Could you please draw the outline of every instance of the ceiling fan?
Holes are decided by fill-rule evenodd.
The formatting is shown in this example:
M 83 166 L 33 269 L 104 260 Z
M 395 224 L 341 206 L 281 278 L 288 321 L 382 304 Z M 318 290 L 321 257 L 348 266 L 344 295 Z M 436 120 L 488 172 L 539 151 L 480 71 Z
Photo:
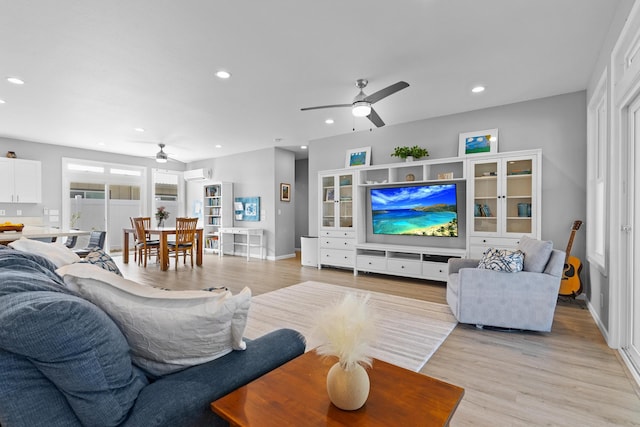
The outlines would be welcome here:
M 156 162 L 161 163 L 166 163 L 168 160 L 168 155 L 163 150 L 166 144 L 160 143 L 157 145 L 160 147 L 160 151 L 156 154 Z
M 372 123 L 378 127 L 386 125 L 372 107 L 373 104 L 409 86 L 409 84 L 403 81 L 398 82 L 376 92 L 370 95 L 366 95 L 363 90 L 368 84 L 368 79 L 358 79 L 355 86 L 361 90 L 354 98 L 352 103 L 348 104 L 340 104 L 301 108 L 301 111 L 329 108 L 342 107 L 351 107 L 353 116 L 358 117 L 367 117 Z

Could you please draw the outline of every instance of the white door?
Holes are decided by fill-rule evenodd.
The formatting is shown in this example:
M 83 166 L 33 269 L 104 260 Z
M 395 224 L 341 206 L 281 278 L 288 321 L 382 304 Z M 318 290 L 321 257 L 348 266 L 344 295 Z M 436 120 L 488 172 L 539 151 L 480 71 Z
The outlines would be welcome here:
M 640 371 L 640 281 L 640 263 L 635 262 L 636 253 L 640 254 L 640 173 L 636 172 L 640 166 L 640 149 L 636 148 L 640 146 L 640 96 L 629 106 L 629 137 L 627 144 L 630 163 L 628 169 L 630 187 L 629 191 L 630 197 L 628 209 L 628 220 L 626 225 L 630 227 L 627 258 L 628 274 L 627 280 L 628 294 L 627 300 L 629 305 L 627 309 L 628 317 L 628 330 L 623 348 L 636 368 Z

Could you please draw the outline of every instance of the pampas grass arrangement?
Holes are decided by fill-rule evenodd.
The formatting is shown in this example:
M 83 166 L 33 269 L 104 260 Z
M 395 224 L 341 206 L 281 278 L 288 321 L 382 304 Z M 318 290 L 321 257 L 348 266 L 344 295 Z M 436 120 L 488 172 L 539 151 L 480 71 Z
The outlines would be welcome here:
M 318 354 L 325 356 L 333 356 L 338 357 L 340 366 L 347 371 L 352 370 L 356 365 L 371 366 L 372 359 L 370 355 L 371 346 L 375 338 L 376 333 L 375 322 L 375 312 L 369 304 L 370 294 L 358 296 L 349 292 L 339 301 L 323 310 L 318 316 L 316 329 L 314 334 L 322 344 L 316 349 Z

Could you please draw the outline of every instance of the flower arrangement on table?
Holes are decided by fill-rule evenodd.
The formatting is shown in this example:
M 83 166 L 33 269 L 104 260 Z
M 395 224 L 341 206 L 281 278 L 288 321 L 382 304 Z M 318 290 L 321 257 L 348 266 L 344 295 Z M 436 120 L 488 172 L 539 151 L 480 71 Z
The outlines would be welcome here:
M 168 212 L 164 206 L 161 206 L 157 208 L 157 210 L 155 216 L 158 222 L 158 227 L 163 226 L 165 220 L 170 217 L 170 212 Z
M 376 314 L 368 303 L 370 295 L 355 295 L 349 292 L 339 301 L 320 312 L 314 334 L 323 343 L 316 348 L 316 352 L 323 356 L 334 356 L 338 358 L 338 362 L 332 367 L 327 376 L 327 389 L 330 399 L 334 405 L 343 410 L 355 410 L 361 408 L 368 396 L 370 384 L 365 368 L 371 366 L 372 359 L 370 355 L 372 345 L 376 336 Z

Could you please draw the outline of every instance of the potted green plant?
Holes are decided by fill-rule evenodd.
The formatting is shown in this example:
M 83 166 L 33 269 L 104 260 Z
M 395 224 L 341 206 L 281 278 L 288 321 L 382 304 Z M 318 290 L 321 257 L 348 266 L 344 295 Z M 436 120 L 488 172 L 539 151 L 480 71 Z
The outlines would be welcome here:
M 393 156 L 398 157 L 407 161 L 411 161 L 414 159 L 419 159 L 423 157 L 427 157 L 429 154 L 427 149 L 426 149 L 416 145 L 412 147 L 404 146 L 399 146 L 394 148 L 394 152 L 390 155 Z

